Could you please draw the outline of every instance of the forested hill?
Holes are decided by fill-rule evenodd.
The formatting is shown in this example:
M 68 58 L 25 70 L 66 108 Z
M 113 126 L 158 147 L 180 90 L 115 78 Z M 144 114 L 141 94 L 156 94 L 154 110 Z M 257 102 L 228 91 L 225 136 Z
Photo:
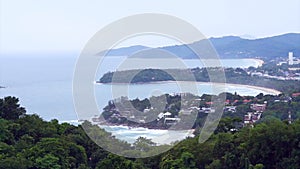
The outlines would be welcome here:
M 244 39 L 237 36 L 227 36 L 219 38 L 210 38 L 209 40 L 216 50 L 221 58 L 250 58 L 259 57 L 268 60 L 273 59 L 277 57 L 286 57 L 288 52 L 294 52 L 295 56 L 300 56 L 300 33 L 290 33 L 277 36 L 270 37 L 257 39 Z M 194 43 L 186 45 L 180 45 L 161 47 L 159 49 L 167 50 L 184 59 L 198 58 L 189 48 L 189 46 L 194 47 L 196 46 L 201 48 L 205 42 L 203 41 L 199 41 Z M 127 56 L 131 55 L 136 52 L 149 48 L 142 46 L 134 46 L 130 47 L 111 50 L 107 55 L 117 56 Z
M 229 131 L 234 125 L 234 120 L 230 119 L 222 119 L 215 133 L 205 142 L 200 144 L 198 141 L 199 137 L 192 138 L 188 138 L 178 144 L 170 150 L 162 154 L 152 157 L 139 159 L 127 158 L 115 155 L 96 145 L 87 135 L 81 125 L 91 125 L 86 122 L 78 126 L 74 126 L 67 123 L 59 124 L 57 120 L 45 121 L 36 115 L 26 115 L 25 109 L 20 106 L 17 98 L 13 97 L 0 98 L 0 169 L 7 169 L 83 169 L 168 169 L 172 168 L 183 169 L 260 169 L 265 168 L 288 169 L 296 169 L 300 168 L 300 131 L 300 121 L 296 120 L 291 124 L 281 121 L 276 118 L 269 118 L 254 126 L 253 128 L 246 127 L 236 132 Z M 137 150 L 141 153 L 147 149 L 154 149 L 153 145 L 149 144 L 147 140 L 139 139 L 136 144 L 132 145 L 132 150 Z M 102 139 L 112 138 L 111 134 L 99 129 L 97 126 L 92 126 L 90 132 Z M 107 142 L 107 146 L 112 146 L 118 148 L 116 142 Z M 119 144 L 127 144 L 123 142 Z
M 157 69 L 130 70 L 114 72 L 108 72 L 103 75 L 98 82 L 101 83 L 144 83 L 166 81 L 175 81 L 172 75 L 176 75 L 176 81 L 190 81 L 206 82 L 210 82 L 210 79 L 208 71 L 217 73 L 222 72 L 217 68 L 195 68 L 191 69 L 169 69 L 165 70 Z M 226 68 L 224 72 L 226 79 L 226 83 L 240 84 L 257 86 L 275 89 L 282 92 L 289 94 L 300 90 L 300 82 L 293 80 L 288 80 L 284 81 L 282 80 L 270 79 L 263 77 L 251 76 L 244 70 L 240 68 Z M 195 77 L 193 78 L 188 77 L 191 73 Z M 136 75 L 134 77 L 130 78 L 132 75 Z

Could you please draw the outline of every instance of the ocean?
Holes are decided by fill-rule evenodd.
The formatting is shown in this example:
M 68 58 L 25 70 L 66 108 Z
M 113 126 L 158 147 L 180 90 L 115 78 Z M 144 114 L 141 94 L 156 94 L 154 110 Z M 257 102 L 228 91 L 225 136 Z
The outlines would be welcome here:
M 55 118 L 61 121 L 73 121 L 78 119 L 74 108 L 72 94 L 72 80 L 77 58 L 74 56 L 18 56 L 2 56 L 0 66 L 0 86 L 3 86 L 7 88 L 0 89 L 0 97 L 11 96 L 19 97 L 21 105 L 25 107 L 28 113 L 36 113 L 46 120 L 50 120 Z M 163 93 L 176 93 L 180 91 L 176 83 L 169 82 L 167 83 L 160 83 L 137 85 L 129 85 L 129 98 L 142 98 L 149 97 L 152 90 L 159 90 Z M 103 84 L 95 84 L 95 93 L 100 111 L 112 97 L 111 92 L 111 85 Z M 125 57 L 115 57 L 115 56 L 104 60 L 98 70 L 96 77 L 100 78 L 105 72 L 115 70 L 116 68 Z M 239 67 L 258 66 L 258 61 L 254 59 L 227 59 L 222 61 L 224 67 Z M 261 92 L 266 93 L 265 91 L 243 87 L 236 87 L 231 85 L 227 87 L 229 92 L 236 92 L 243 95 L 255 95 Z M 208 84 L 198 84 L 201 89 L 200 93 L 212 93 L 211 86 Z M 200 67 L 194 59 L 184 60 L 186 62 L 187 66 L 191 68 L 199 66 Z M 171 64 L 166 68 L 174 68 Z
M 0 90 L 0 97 L 11 96 L 18 97 L 22 106 L 26 108 L 28 114 L 37 114 L 45 120 L 57 119 L 61 122 L 65 122 L 76 123 L 81 117 L 77 115 L 74 107 L 72 93 L 72 80 L 77 58 L 73 55 L 69 56 L 0 56 L 0 86 L 7 87 Z M 129 98 L 145 98 L 150 96 L 153 92 L 158 91 L 162 93 L 178 93 L 180 90 L 175 82 L 169 82 L 165 83 L 159 83 L 128 85 Z M 83 118 L 91 118 L 101 112 L 103 107 L 112 99 L 111 85 L 107 84 L 95 84 L 95 96 L 98 104 L 99 112 L 87 112 Z M 114 71 L 126 57 L 108 57 L 102 61 L 98 69 L 95 81 L 99 79 L 106 71 Z M 245 67 L 252 66 L 256 67 L 261 63 L 257 60 L 253 59 L 227 59 L 221 61 L 224 67 Z M 260 93 L 271 93 L 267 91 L 255 88 L 250 88 L 246 86 L 227 85 L 225 90 L 232 93 L 235 92 L 242 95 L 256 95 Z M 133 140 L 139 136 L 139 132 L 125 132 L 129 129 L 119 128 L 114 128 L 114 130 L 107 128 L 107 130 L 114 131 L 117 136 L 121 138 L 127 135 L 131 134 L 127 141 Z M 197 83 L 200 94 L 206 93 L 211 95 L 213 92 L 210 84 Z M 197 67 L 201 67 L 201 65 L 197 64 L 197 60 L 190 59 L 182 61 L 190 68 Z M 152 133 L 152 130 L 144 129 L 142 136 Z M 166 65 L 166 68 L 175 68 L 171 65 Z M 135 133 L 134 137 L 131 133 Z

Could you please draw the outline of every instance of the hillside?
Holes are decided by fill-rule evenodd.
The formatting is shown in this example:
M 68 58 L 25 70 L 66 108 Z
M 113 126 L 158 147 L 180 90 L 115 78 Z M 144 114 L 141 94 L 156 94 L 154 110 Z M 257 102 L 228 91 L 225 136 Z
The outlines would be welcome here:
M 209 41 L 215 48 L 221 58 L 252 58 L 257 57 L 265 59 L 273 59 L 277 57 L 285 57 L 288 52 L 294 52 L 295 56 L 300 56 L 300 33 L 290 33 L 277 36 L 270 37 L 257 39 L 244 39 L 237 36 L 227 36 L 219 38 L 210 38 Z M 185 45 L 180 45 L 161 47 L 157 49 L 167 50 L 171 52 L 184 59 L 198 58 L 189 48 L 190 46 L 193 47 L 202 48 L 205 41 L 202 40 L 191 44 Z M 123 48 L 111 50 L 108 55 L 117 56 L 128 56 L 134 53 L 148 48 L 144 46 L 133 46 L 131 47 Z
M 176 81 L 188 81 L 209 82 L 210 80 L 208 69 L 212 72 L 221 72 L 216 68 L 194 68 L 192 69 L 169 69 L 163 70 L 157 69 L 129 70 L 113 72 L 107 72 L 100 78 L 98 82 L 101 83 L 144 83 L 166 81 L 174 81 L 173 75 L 176 75 Z M 275 89 L 282 92 L 291 93 L 300 90 L 299 81 L 292 80 L 288 80 L 282 81 L 284 80 L 269 79 L 264 77 L 252 76 L 248 74 L 245 70 L 239 68 L 235 69 L 231 68 L 228 68 L 224 71 L 226 79 L 226 83 L 239 84 L 257 86 Z M 190 72 L 193 74 L 194 78 L 189 76 Z M 136 75 L 131 79 L 132 75 Z
M 12 97 L 0 98 L 0 168 L 11 169 L 66 169 L 70 168 L 83 169 L 105 169 L 109 168 L 136 169 L 167 169 L 171 168 L 186 169 L 210 169 L 217 168 L 221 169 L 268 168 L 274 168 L 283 169 L 300 167 L 299 157 L 300 151 L 299 147 L 300 125 L 299 116 L 290 124 L 278 118 L 278 114 L 286 115 L 288 110 L 287 103 L 281 102 L 274 103 L 273 107 L 273 111 L 268 112 L 264 119 L 263 119 L 252 127 L 244 127 L 237 131 L 230 132 L 235 126 L 237 118 L 223 118 L 215 131 L 207 141 L 203 143 L 199 143 L 199 133 L 193 138 L 188 138 L 182 141 L 166 152 L 156 156 L 138 159 L 119 156 L 105 150 L 114 148 L 121 151 L 125 147 L 127 152 L 143 154 L 144 153 L 160 151 L 161 146 L 154 145 L 152 141 L 143 137 L 139 137 L 133 145 L 129 144 L 116 139 L 112 134 L 86 121 L 77 127 L 67 123 L 60 124 L 56 119 L 49 121 L 45 121 L 36 115 L 27 115 L 25 108 L 20 106 L 19 99 Z M 99 141 L 106 143 L 106 147 L 103 148 L 99 146 L 88 136 L 96 136 Z M 294 110 L 298 111 L 296 115 L 299 115 L 299 99 L 292 103 Z M 271 96 L 263 96 L 257 95 L 263 99 L 267 99 Z M 242 103 L 241 111 L 247 112 Z M 84 130 L 87 126 L 91 130 Z

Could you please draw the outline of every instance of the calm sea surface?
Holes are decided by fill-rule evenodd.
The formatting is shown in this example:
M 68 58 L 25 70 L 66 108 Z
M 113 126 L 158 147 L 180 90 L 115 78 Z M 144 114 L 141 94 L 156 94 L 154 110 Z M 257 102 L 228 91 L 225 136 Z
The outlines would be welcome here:
M 72 89 L 72 80 L 77 58 L 73 56 L 64 56 L 60 57 L 56 56 L 50 57 L 40 56 L 26 56 L 22 57 L 10 56 L 2 56 L 0 59 L 0 85 L 5 86 L 5 89 L 0 89 L 0 97 L 9 96 L 15 96 L 19 98 L 22 106 L 26 107 L 28 113 L 36 113 L 46 120 L 50 120 L 55 118 L 61 121 L 66 121 L 77 120 L 77 116 L 73 106 Z M 166 83 L 149 84 L 137 85 L 132 85 L 128 86 L 129 98 L 143 98 L 151 96 L 153 91 L 159 91 L 162 93 L 175 93 L 180 92 L 179 88 L 175 83 L 170 82 Z M 112 97 L 111 91 L 112 87 L 111 85 L 95 84 L 95 93 L 99 109 L 102 110 L 102 109 Z M 98 70 L 96 77 L 100 78 L 105 72 L 115 70 L 121 62 L 125 60 L 125 57 L 109 57 L 111 58 L 104 59 Z M 227 59 L 221 61 L 224 67 L 241 67 L 256 66 L 259 64 L 257 60 L 245 59 Z M 263 91 L 255 89 L 251 89 L 243 87 L 227 86 L 227 91 L 232 92 L 236 92 L 243 95 L 255 95 Z M 207 84 L 198 84 L 199 93 L 213 93 L 211 86 Z M 184 60 L 184 63 L 189 67 L 201 67 L 196 60 Z M 166 65 L 166 68 L 175 68 L 171 65 Z M 86 114 L 89 116 L 94 114 Z
M 0 97 L 9 96 L 15 96 L 19 98 L 22 106 L 26 107 L 27 113 L 36 113 L 46 120 L 57 119 L 62 122 L 77 122 L 78 118 L 83 119 L 88 119 L 99 113 L 109 100 L 113 99 L 112 92 L 112 85 L 104 84 L 95 84 L 95 96 L 98 104 L 99 112 L 88 112 L 84 115 L 77 116 L 74 108 L 72 94 L 72 80 L 77 58 L 73 56 L 64 56 L 60 57 L 56 56 L 49 57 L 45 56 L 0 56 L 0 86 L 5 86 L 5 89 L 0 89 Z M 162 130 L 156 130 L 141 128 L 129 129 L 125 126 L 101 126 L 108 131 L 113 133 L 117 138 L 123 139 L 131 143 L 140 136 L 147 137 L 158 143 L 169 143 L 177 140 L 183 139 L 187 136 L 191 136 L 191 133 L 186 131 L 178 132 Z M 156 92 L 165 93 L 177 93 L 181 91 L 175 82 L 161 83 L 133 85 L 127 86 L 129 98 L 145 98 Z M 109 57 L 100 64 L 96 77 L 99 78 L 107 71 L 114 71 L 126 57 Z M 241 67 L 258 66 L 259 62 L 253 59 L 229 59 L 220 61 L 224 67 Z M 231 92 L 236 92 L 242 95 L 255 95 L 266 92 L 255 89 L 231 85 L 226 87 L 226 91 Z M 208 93 L 209 94 L 218 92 L 213 90 L 209 84 L 201 84 L 197 84 L 198 94 Z M 189 68 L 204 66 L 196 60 L 183 60 L 184 64 Z M 136 62 L 133 68 L 142 68 L 146 65 Z M 176 68 L 176 65 L 169 64 L 165 64 L 163 68 Z

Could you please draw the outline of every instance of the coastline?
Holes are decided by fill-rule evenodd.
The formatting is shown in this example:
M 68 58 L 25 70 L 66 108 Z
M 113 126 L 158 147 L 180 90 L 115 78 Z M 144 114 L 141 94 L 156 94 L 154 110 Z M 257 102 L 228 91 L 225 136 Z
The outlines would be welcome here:
M 264 63 L 264 61 L 260 59 L 252 58 L 250 58 L 258 62 L 258 67 L 262 66 Z
M 268 88 L 257 86 L 247 85 L 239 84 L 225 83 L 232 86 L 234 86 L 245 87 L 255 89 L 264 91 L 269 93 L 273 93 L 274 95 L 278 95 L 282 93 L 282 92 L 279 91 L 275 89 Z
M 275 94 L 273 95 L 278 95 L 282 93 L 282 92 L 275 89 L 268 88 L 264 87 L 248 85 L 240 84 L 229 83 L 225 83 L 207 82 L 197 82 L 197 81 L 193 83 L 201 84 L 221 85 L 225 87 L 231 86 L 236 87 L 242 87 L 254 89 L 259 90 L 261 90 L 265 92 Z M 177 83 L 191 83 L 193 82 L 187 81 L 155 81 L 157 82 L 152 82 L 134 83 L 129 84 L 132 85 L 139 85 L 156 84 L 160 84 Z M 96 84 L 109 85 L 128 85 L 128 83 L 101 83 L 97 81 Z
M 157 129 L 153 129 L 142 127 L 132 127 L 124 125 L 111 125 L 113 126 L 107 125 L 98 125 L 100 128 L 105 130 L 111 133 L 119 139 L 124 140 L 132 144 L 140 135 L 144 135 L 147 134 L 146 138 L 150 139 L 159 145 L 168 144 L 168 145 L 173 143 L 184 139 L 188 137 L 194 137 L 195 135 L 194 136 L 195 129 L 177 130 Z M 133 132 L 137 136 L 132 136 Z

